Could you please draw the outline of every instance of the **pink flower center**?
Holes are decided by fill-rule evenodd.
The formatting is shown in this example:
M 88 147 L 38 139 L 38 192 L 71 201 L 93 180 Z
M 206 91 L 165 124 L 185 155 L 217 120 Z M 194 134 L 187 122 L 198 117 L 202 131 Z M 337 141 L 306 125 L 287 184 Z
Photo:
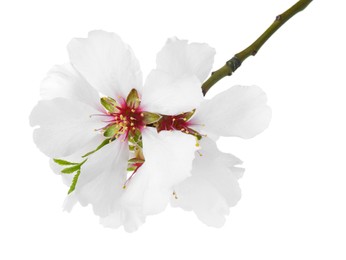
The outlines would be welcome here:
M 156 126 L 158 132 L 166 130 L 169 131 L 173 131 L 175 130 L 180 131 L 184 133 L 192 135 L 199 139 L 201 138 L 201 136 L 198 132 L 191 128 L 194 124 L 190 121 L 191 116 L 193 115 L 194 111 L 190 112 L 189 112 L 176 115 L 162 115 L 162 117 Z
M 107 131 L 110 126 L 115 128 L 115 137 L 118 138 L 121 134 L 125 137 L 124 139 L 128 138 L 129 134 L 133 134 L 137 131 L 141 132 L 145 126 L 144 119 L 143 121 L 144 115 L 142 110 L 140 107 L 130 106 L 126 103 L 123 98 L 117 107 L 115 112 L 107 112 L 107 115 L 111 118 L 106 122 L 110 123 L 103 129 Z
M 189 133 L 189 128 L 190 124 L 184 116 L 184 114 L 181 114 L 177 115 L 172 115 L 174 116 L 167 115 L 163 115 L 159 125 L 158 127 L 158 131 L 169 130 L 167 131 L 175 130 L 182 131 L 188 133 Z

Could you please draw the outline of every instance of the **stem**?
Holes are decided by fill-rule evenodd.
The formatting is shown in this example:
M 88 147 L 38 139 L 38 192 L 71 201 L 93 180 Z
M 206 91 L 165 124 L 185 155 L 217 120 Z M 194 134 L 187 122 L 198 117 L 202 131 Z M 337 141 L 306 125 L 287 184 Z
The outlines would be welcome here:
M 248 47 L 242 51 L 234 55 L 234 57 L 228 61 L 227 61 L 225 65 L 216 71 L 203 83 L 202 87 L 202 91 L 204 96 L 214 84 L 226 76 L 231 76 L 232 74 L 249 56 L 255 56 L 256 54 L 266 41 L 286 22 L 296 14 L 301 11 L 305 9 L 313 0 L 300 0 L 286 11 L 280 15 L 276 16 L 275 20 L 265 32 L 254 42 Z

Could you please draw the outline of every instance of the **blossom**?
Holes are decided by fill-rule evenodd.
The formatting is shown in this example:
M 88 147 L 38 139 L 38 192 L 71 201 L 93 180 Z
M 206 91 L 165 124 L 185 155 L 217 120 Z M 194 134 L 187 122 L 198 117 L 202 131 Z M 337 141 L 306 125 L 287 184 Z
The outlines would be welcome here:
M 241 194 L 238 182 L 238 179 L 242 177 L 244 169 L 237 166 L 243 162 L 233 155 L 224 153 L 219 151 L 214 140 L 221 136 L 235 136 L 247 139 L 255 136 L 267 128 L 271 118 L 271 109 L 266 105 L 267 99 L 265 93 L 259 88 L 255 86 L 235 86 L 201 103 L 191 123 L 193 127 L 205 136 L 200 142 L 201 149 L 195 152 L 191 176 L 175 187 L 176 195 L 179 199 L 172 198 L 171 202 L 174 207 L 180 207 L 186 210 L 193 210 L 199 219 L 208 225 L 216 227 L 221 227 L 225 221 L 225 217 L 229 212 L 229 208 L 233 206 L 239 201 Z
M 128 231 L 135 231 L 145 220 L 145 216 L 160 213 L 170 201 L 172 205 L 195 211 L 200 219 L 210 225 L 219 226 L 228 210 L 239 198 L 239 190 L 237 179 L 242 175 L 242 169 L 234 167 L 241 162 L 233 156 L 224 154 L 217 150 L 215 141 L 218 136 L 239 136 L 245 138 L 252 137 L 266 128 L 270 119 L 270 110 L 267 106 L 265 96 L 258 87 L 234 87 L 210 100 L 204 100 L 200 87 L 210 72 L 215 52 L 208 44 L 192 43 L 175 38 L 169 39 L 157 56 L 157 66 L 149 73 L 143 85 L 139 64 L 132 51 L 116 34 L 102 31 L 91 31 L 87 38 L 75 38 L 68 44 L 70 64 L 54 66 L 42 83 L 41 92 L 42 100 L 35 106 L 30 116 L 30 125 L 37 126 L 34 132 L 34 140 L 40 150 L 51 158 L 51 167 L 57 173 L 61 174 L 65 183 L 70 187 L 64 208 L 69 211 L 78 201 L 83 207 L 90 204 L 103 225 L 109 227 L 123 226 Z M 198 198 L 206 197 L 205 203 Z

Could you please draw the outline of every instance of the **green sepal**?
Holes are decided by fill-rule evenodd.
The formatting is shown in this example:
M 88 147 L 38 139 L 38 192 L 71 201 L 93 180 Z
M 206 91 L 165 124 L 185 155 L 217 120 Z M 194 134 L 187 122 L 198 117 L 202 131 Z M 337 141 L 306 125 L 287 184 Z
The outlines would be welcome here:
M 86 154 L 81 157 L 84 158 L 94 153 L 100 149 L 114 140 L 114 138 L 108 138 L 104 140 L 95 150 L 91 151 Z
M 53 159 L 53 161 L 59 165 L 63 166 L 70 165 L 76 165 L 79 163 L 75 163 L 60 159 Z
M 69 189 L 68 194 L 69 194 L 74 191 L 78 180 L 80 173 L 80 169 L 75 175 L 73 178 L 71 185 Z
M 139 129 L 137 129 L 134 131 L 129 132 L 129 143 L 133 145 L 135 146 L 133 147 L 138 147 L 143 148 L 142 137 L 142 135 Z M 131 148 L 130 149 L 131 151 Z
M 131 163 L 142 163 L 146 162 L 142 159 L 138 158 L 131 158 L 133 159 L 129 159 L 128 162 Z
M 140 102 L 141 102 L 139 95 L 136 89 L 132 89 L 128 95 L 126 101 L 127 106 L 131 108 L 136 109 L 140 106 Z
M 160 120 L 162 117 L 161 115 L 149 112 L 143 112 L 143 123 L 144 121 L 145 125 L 149 125 L 154 123 Z
M 141 134 L 140 130 L 137 129 L 134 131 L 129 132 L 129 141 L 134 144 L 135 144 L 139 141 L 140 141 L 142 137 Z
M 194 114 L 196 110 L 197 109 L 193 109 L 192 111 L 184 113 L 183 116 L 186 121 L 189 121 L 192 117 Z
M 111 113 L 113 113 L 117 111 L 117 102 L 113 99 L 109 97 L 102 97 L 100 100 L 101 103 L 104 108 Z
M 116 135 L 120 128 L 120 126 L 116 124 L 114 124 L 110 126 L 106 128 L 106 129 L 103 135 L 106 137 L 114 137 Z

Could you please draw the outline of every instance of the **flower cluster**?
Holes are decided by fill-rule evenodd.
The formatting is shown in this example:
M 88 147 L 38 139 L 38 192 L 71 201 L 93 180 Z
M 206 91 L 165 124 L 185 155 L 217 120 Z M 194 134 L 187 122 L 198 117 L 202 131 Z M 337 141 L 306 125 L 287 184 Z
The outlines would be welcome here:
M 235 86 L 209 100 L 203 98 L 201 86 L 210 72 L 213 62 L 215 51 L 206 44 L 192 43 L 175 38 L 169 39 L 157 56 L 157 66 L 150 73 L 143 84 L 139 65 L 131 49 L 115 34 L 102 31 L 91 31 L 87 38 L 75 38 L 68 44 L 70 63 L 54 67 L 43 82 L 41 88 L 42 99 L 34 108 L 30 116 L 30 125 L 37 126 L 34 131 L 34 140 L 40 150 L 51 158 L 51 168 L 62 176 L 69 189 L 64 206 L 69 212 L 77 202 L 84 206 L 91 204 L 101 223 L 107 227 L 123 227 L 128 231 L 135 231 L 145 220 L 146 216 L 159 213 L 168 205 L 194 211 L 198 218 L 210 226 L 222 226 L 230 207 L 236 204 L 240 197 L 238 181 L 244 170 L 236 166 L 242 162 L 234 156 L 219 151 L 215 142 L 219 136 L 237 136 L 243 138 L 251 138 L 264 130 L 269 125 L 271 110 L 266 104 L 266 95 L 257 87 Z

